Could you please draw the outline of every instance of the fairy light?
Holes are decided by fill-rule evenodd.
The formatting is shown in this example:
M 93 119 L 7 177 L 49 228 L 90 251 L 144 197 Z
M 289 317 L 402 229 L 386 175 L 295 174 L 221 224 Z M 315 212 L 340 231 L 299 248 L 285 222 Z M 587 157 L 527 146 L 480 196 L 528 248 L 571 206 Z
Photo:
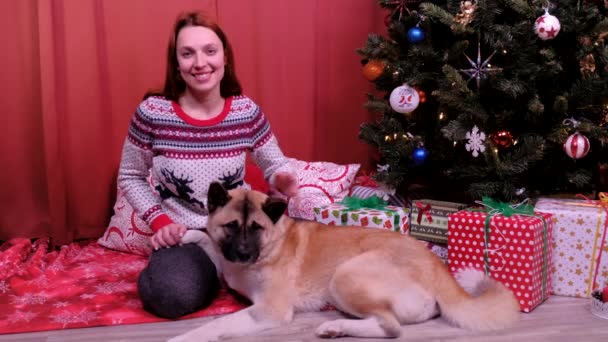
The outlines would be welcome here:
M 446 116 L 444 112 L 440 112 L 439 115 L 439 120 L 444 120 Z

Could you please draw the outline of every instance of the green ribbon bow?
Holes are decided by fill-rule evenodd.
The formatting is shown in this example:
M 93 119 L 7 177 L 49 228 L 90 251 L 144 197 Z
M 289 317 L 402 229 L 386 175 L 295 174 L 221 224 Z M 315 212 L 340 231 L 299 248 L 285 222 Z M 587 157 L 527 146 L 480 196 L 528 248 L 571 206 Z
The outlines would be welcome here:
M 481 204 L 486 207 L 485 210 L 487 214 L 485 221 L 484 262 L 485 271 L 489 276 L 489 251 L 487 245 L 490 238 L 490 225 L 492 217 L 497 214 L 500 214 L 506 217 L 510 217 L 514 215 L 520 215 L 536 217 L 542 220 L 543 224 L 543 254 L 542 277 L 542 287 L 541 300 L 545 300 L 545 292 L 547 284 L 547 248 L 548 244 L 547 229 L 547 224 L 545 219 L 541 216 L 534 214 L 534 208 L 532 205 L 528 204 L 526 200 L 518 204 L 512 205 L 508 203 L 497 201 L 488 197 L 483 197 Z
M 393 224 L 393 230 L 398 232 L 400 224 L 400 215 L 394 210 L 386 208 L 388 203 L 379 197 L 375 195 L 367 198 L 363 198 L 352 196 L 346 196 L 339 204 L 346 206 L 348 208 L 344 211 L 350 211 L 362 209 L 374 209 L 386 211 L 391 213 L 394 215 Z
M 347 196 L 339 203 L 347 207 L 351 210 L 355 210 L 364 208 L 384 210 L 388 203 L 377 196 L 375 195 L 368 198 L 363 199 L 358 197 L 351 196 Z

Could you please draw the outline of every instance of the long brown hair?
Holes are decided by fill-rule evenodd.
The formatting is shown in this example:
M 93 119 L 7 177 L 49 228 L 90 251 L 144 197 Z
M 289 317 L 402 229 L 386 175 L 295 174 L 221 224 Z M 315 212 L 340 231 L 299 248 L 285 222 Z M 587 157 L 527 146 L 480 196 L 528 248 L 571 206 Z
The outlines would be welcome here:
M 177 17 L 172 30 L 167 50 L 167 61 L 165 83 L 162 91 L 149 91 L 143 98 L 155 95 L 159 95 L 171 100 L 177 101 L 179 96 L 186 90 L 186 83 L 179 75 L 176 48 L 176 43 L 178 35 L 182 28 L 190 26 L 202 26 L 214 31 L 222 43 L 224 48 L 224 55 L 226 59 L 224 76 L 220 82 L 220 93 L 223 98 L 242 94 L 242 89 L 236 75 L 234 57 L 231 45 L 222 29 L 213 21 L 200 12 L 186 12 L 181 14 Z

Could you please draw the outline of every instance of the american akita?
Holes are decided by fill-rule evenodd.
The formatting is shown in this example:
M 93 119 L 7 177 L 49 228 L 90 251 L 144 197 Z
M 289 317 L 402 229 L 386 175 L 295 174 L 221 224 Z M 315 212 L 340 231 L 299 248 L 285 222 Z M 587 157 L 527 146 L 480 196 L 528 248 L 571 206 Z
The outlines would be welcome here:
M 439 314 L 457 326 L 473 330 L 489 330 L 507 328 L 519 318 L 519 305 L 511 290 L 477 270 L 466 270 L 453 277 L 439 258 L 417 240 L 385 230 L 356 227 L 331 227 L 315 222 L 300 222 L 283 215 L 287 203 L 269 197 L 260 192 L 237 189 L 228 192 L 218 183 L 212 183 L 208 192 L 209 219 L 206 234 L 199 231 L 188 231 L 182 239 L 183 243 L 198 243 L 211 257 L 228 286 L 250 299 L 253 304 L 246 309 L 212 320 L 201 327 L 171 339 L 171 342 L 183 341 L 200 342 L 247 335 L 290 322 L 297 311 L 316 311 L 329 304 L 354 317 L 325 322 L 316 329 L 317 336 L 328 337 L 352 336 L 374 338 L 393 338 L 401 335 L 401 325 L 425 321 Z

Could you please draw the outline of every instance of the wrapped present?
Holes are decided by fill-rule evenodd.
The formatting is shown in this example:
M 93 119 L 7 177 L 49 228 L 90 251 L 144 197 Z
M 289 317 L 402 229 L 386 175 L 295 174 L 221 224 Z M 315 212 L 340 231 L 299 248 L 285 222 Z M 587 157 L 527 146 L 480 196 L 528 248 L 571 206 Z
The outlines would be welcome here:
M 368 186 L 355 185 L 351 187 L 349 192 L 349 196 L 365 199 L 375 196 L 379 197 L 386 201 L 388 205 L 403 207 L 407 206 L 406 200 L 396 193 L 381 189 Z
M 605 193 L 601 193 L 600 201 L 568 199 L 540 198 L 537 202 L 534 210 L 553 213 L 554 229 L 552 242 L 553 246 L 553 260 L 554 266 L 551 270 L 553 279 L 553 294 L 560 295 L 590 298 L 593 288 L 608 286 L 608 244 L 606 240 L 608 225 L 608 197 Z
M 485 198 L 483 204 L 492 209 L 479 210 L 469 209 L 450 214 L 448 225 L 448 264 L 450 271 L 454 273 L 463 268 L 483 269 L 488 275 L 504 284 L 513 291 L 523 312 L 530 312 L 550 296 L 551 284 L 551 240 L 552 224 L 551 213 L 534 213 L 531 205 L 510 206 L 504 203 L 498 203 Z
M 367 199 L 361 199 L 353 197 L 347 197 L 340 203 L 336 203 L 314 208 L 314 215 L 315 221 L 330 225 L 347 225 L 386 229 L 405 234 L 409 231 L 409 210 L 406 208 L 388 205 L 378 197 L 374 196 Z
M 412 211 L 410 229 L 410 235 L 420 240 L 441 244 L 447 244 L 448 222 L 448 215 L 466 208 L 466 204 L 423 199 L 412 201 Z
M 448 251 L 446 245 L 442 244 L 436 244 L 431 242 L 423 241 L 419 241 L 422 243 L 433 253 L 439 257 L 443 263 L 447 265 Z

